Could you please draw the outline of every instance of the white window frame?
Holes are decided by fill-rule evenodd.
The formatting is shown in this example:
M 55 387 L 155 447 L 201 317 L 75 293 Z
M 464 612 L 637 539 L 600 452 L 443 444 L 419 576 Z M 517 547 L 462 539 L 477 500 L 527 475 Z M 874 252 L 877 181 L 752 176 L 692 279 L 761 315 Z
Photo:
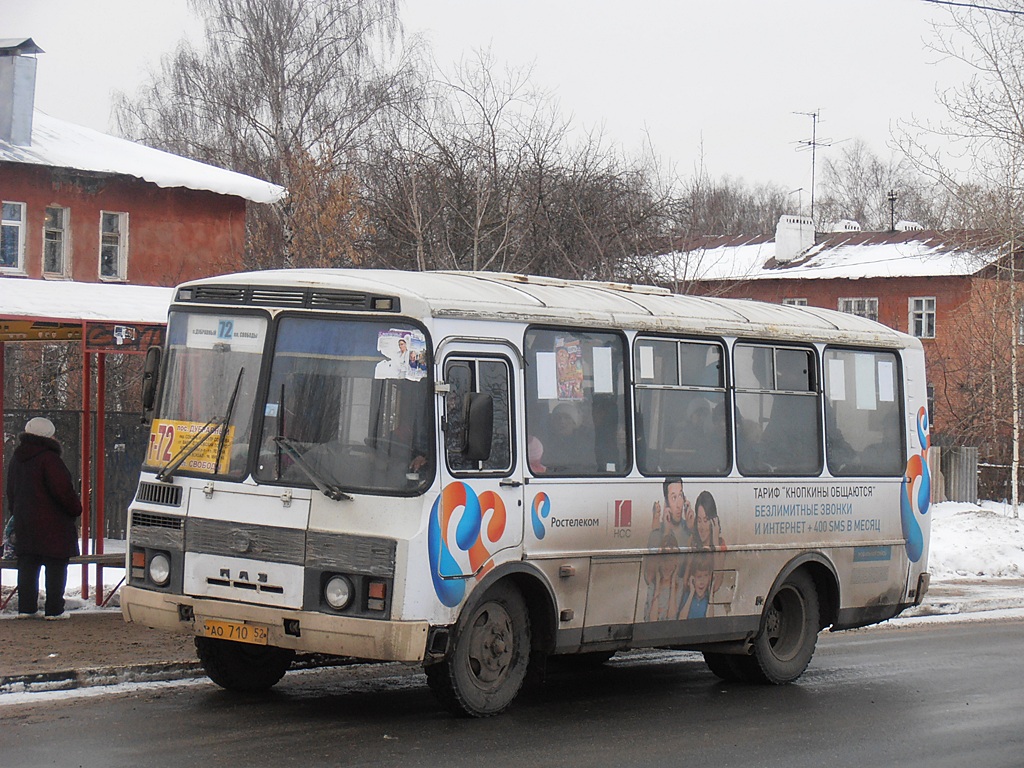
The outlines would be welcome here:
M 3 215 L 3 208 L 0 206 L 0 225 L 4 229 L 11 227 L 17 227 L 18 234 L 17 251 L 17 263 L 13 265 L 0 265 L 0 272 L 10 274 L 15 273 L 23 275 L 26 271 L 25 260 L 27 204 L 22 202 L 3 200 L 2 206 L 14 205 L 20 207 L 20 220 L 10 219 Z
M 908 326 L 910 334 L 918 338 L 931 339 L 936 338 L 936 297 L 909 297 L 909 315 Z
M 100 211 L 99 230 L 98 276 L 101 281 L 122 282 L 126 281 L 127 277 L 128 245 L 128 212 Z M 104 232 L 103 223 L 106 216 L 118 216 L 117 265 L 117 274 L 109 275 L 103 275 L 104 249 L 110 245 L 104 241 Z
M 838 310 L 845 313 L 861 317 L 878 322 L 878 301 L 877 297 L 846 297 L 838 299 Z
M 805 298 L 800 298 L 794 297 L 792 298 L 786 298 L 782 299 L 782 305 L 787 306 L 793 306 L 804 307 L 808 306 L 808 300 Z
M 42 268 L 45 275 L 65 277 L 70 274 L 69 254 L 70 212 L 69 208 L 57 205 L 48 205 L 44 211 L 42 245 Z M 49 240 L 48 235 L 52 232 L 59 232 L 60 256 L 60 270 L 47 270 L 47 248 Z M 47 227 L 47 221 L 48 215 L 50 210 L 60 210 L 62 214 L 61 228 Z

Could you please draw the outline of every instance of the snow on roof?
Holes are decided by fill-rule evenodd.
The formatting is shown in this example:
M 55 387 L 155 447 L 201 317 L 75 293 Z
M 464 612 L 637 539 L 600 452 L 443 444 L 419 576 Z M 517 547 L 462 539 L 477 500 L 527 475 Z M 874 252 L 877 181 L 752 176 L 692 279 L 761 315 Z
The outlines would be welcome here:
M 768 279 L 840 279 L 926 277 L 974 274 L 999 259 L 1002 240 L 985 233 L 974 231 L 910 231 L 906 232 L 844 232 L 818 236 L 816 243 L 806 252 L 787 264 L 775 261 L 776 242 L 771 236 L 702 238 L 689 242 L 679 249 L 655 257 L 656 269 L 665 280 L 730 281 Z
M 84 171 L 119 174 L 137 177 L 165 188 L 181 187 L 241 197 L 256 203 L 274 203 L 287 194 L 284 188 L 266 181 L 196 161 L 60 120 L 36 109 L 33 116 L 32 146 L 20 146 L 0 140 L 0 162 L 14 162 L 75 169 Z
M 173 296 L 173 288 L 104 283 L 88 283 L 0 277 L 0 318 L 10 319 L 19 317 L 60 320 L 110 321 L 144 323 L 166 323 L 169 304 Z

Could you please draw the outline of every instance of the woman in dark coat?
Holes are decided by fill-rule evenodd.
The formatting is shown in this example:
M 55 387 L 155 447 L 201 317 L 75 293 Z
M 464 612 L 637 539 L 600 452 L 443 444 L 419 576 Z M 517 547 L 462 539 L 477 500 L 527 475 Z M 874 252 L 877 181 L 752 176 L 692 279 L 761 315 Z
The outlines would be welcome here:
M 31 617 L 37 613 L 40 568 L 45 566 L 45 619 L 66 618 L 64 597 L 69 559 L 79 553 L 75 520 L 82 515 L 82 506 L 68 469 L 61 458 L 61 446 L 53 437 L 56 428 L 48 419 L 37 417 L 28 422 L 13 455 L 6 486 L 8 508 L 14 519 L 14 539 L 18 565 L 18 602 L 19 618 Z

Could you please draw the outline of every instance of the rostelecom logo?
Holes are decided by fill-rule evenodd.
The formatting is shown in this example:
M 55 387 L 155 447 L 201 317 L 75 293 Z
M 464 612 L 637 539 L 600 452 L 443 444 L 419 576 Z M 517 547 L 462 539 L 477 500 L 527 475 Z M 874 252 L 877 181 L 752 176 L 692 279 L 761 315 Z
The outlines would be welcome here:
M 544 520 L 548 518 L 550 514 L 551 506 L 550 499 L 546 493 L 540 492 L 534 498 L 531 507 L 531 516 L 534 534 L 538 540 L 544 539 L 546 531 Z

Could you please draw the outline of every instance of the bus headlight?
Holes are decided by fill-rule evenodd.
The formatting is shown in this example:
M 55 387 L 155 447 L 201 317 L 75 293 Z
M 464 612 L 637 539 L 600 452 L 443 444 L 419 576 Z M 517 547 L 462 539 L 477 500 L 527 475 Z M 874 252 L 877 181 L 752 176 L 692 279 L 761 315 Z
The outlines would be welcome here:
M 331 608 L 335 610 L 342 610 L 351 603 L 354 592 L 352 583 L 347 577 L 339 575 L 335 575 L 328 580 L 324 587 L 324 599 Z
M 155 584 L 162 587 L 168 585 L 170 578 L 171 568 L 170 559 L 168 555 L 164 553 L 156 553 L 151 556 L 148 565 L 148 575 L 150 580 Z

